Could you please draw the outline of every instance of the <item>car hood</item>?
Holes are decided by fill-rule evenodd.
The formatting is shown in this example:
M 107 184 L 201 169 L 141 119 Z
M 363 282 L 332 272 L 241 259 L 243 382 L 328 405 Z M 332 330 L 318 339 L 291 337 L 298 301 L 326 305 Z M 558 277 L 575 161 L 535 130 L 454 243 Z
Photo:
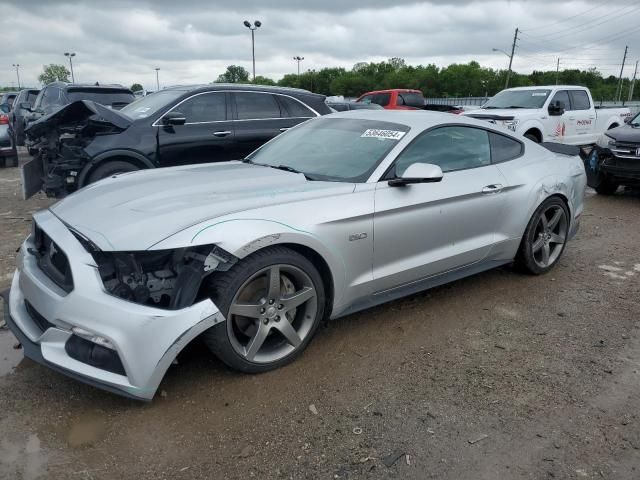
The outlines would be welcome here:
M 226 162 L 222 163 L 154 169 L 123 174 L 103 180 L 82 189 L 49 208 L 60 220 L 89 239 L 101 249 L 107 251 L 128 251 L 145 250 L 162 240 L 191 226 L 222 216 L 280 204 L 285 204 L 325 196 L 349 193 L 354 190 L 354 184 L 334 182 L 308 181 L 303 175 L 240 162 Z
M 490 120 L 511 120 L 517 117 L 520 117 L 527 114 L 531 114 L 537 112 L 537 109 L 478 109 L 476 110 L 466 111 L 462 114 L 474 118 L 478 118 Z
M 85 100 L 81 100 L 69 104 L 52 113 L 41 117 L 32 123 L 26 128 L 25 133 L 32 138 L 36 138 L 41 136 L 51 129 L 64 125 L 71 124 L 77 124 L 91 122 L 96 125 L 111 126 L 119 130 L 124 130 L 130 126 L 132 121 L 129 117 L 115 110 L 113 110 L 93 101 Z
M 629 125 L 625 125 L 606 131 L 606 136 L 613 138 L 616 142 L 631 143 L 640 143 L 640 127 L 632 127 Z

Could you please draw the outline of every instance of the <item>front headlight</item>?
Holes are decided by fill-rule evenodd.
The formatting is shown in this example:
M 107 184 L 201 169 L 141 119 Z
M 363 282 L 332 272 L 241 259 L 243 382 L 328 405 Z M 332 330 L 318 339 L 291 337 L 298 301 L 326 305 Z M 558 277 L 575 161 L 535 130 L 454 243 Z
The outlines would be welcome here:
M 95 251 L 91 253 L 98 266 L 99 273 L 107 293 L 132 302 L 167 309 L 179 309 L 192 305 L 197 297 L 203 278 L 214 271 L 228 269 L 237 260 L 234 256 L 214 245 L 204 245 L 194 247 L 166 250 L 122 252 L 111 252 Z

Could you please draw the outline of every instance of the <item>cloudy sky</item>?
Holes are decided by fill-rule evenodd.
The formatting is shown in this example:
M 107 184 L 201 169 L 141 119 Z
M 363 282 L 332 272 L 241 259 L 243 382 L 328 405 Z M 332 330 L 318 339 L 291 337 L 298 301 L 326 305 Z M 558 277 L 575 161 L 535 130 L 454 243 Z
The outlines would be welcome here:
M 251 34 L 242 21 L 260 20 L 263 25 L 256 33 L 256 73 L 276 79 L 297 69 L 293 56 L 303 56 L 302 69 L 317 69 L 327 66 L 350 67 L 359 61 L 379 61 L 395 56 L 405 58 L 409 64 L 435 63 L 440 66 L 473 60 L 490 67 L 505 68 L 509 58 L 492 47 L 509 51 L 516 26 L 522 30 L 514 59 L 514 70 L 526 72 L 536 69 L 554 69 L 559 56 L 561 68 L 597 66 L 603 73 L 618 75 L 625 45 L 630 46 L 625 76 L 632 77 L 634 64 L 640 56 L 640 0 L 529 0 L 493 1 L 435 0 L 429 2 L 374 0 L 225 0 L 178 1 L 163 0 L 57 1 L 3 0 L 0 15 L 2 46 L 0 50 L 0 85 L 16 84 L 14 63 L 19 63 L 22 84 L 37 85 L 37 77 L 45 63 L 68 63 L 63 52 L 76 51 L 74 66 L 77 81 L 130 84 L 136 82 L 155 90 L 155 67 L 160 67 L 160 85 L 211 82 L 230 64 L 239 64 L 251 71 Z

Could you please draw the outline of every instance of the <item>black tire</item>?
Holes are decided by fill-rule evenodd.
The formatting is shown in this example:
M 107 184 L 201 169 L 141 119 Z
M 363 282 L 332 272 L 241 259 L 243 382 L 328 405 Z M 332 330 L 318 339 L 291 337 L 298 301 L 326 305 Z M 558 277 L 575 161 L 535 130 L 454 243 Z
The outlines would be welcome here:
M 527 133 L 523 136 L 526 138 L 536 143 L 540 143 L 540 141 L 536 135 L 532 133 Z
M 107 161 L 101 164 L 92 171 L 89 176 L 86 184 L 90 184 L 117 174 L 135 171 L 139 170 L 139 167 L 131 162 L 118 160 L 114 160 L 112 161 Z
M 212 352 L 229 367 L 245 373 L 261 373 L 281 367 L 291 362 L 301 354 L 310 342 L 324 317 L 326 297 L 321 276 L 311 261 L 302 255 L 286 247 L 274 246 L 256 252 L 240 261 L 227 271 L 214 273 L 205 280 L 205 287 L 211 295 L 212 300 L 224 315 L 227 320 L 213 327 L 202 334 L 203 341 Z M 274 361 L 266 362 L 251 361 L 237 351 L 237 344 L 234 348 L 235 334 L 234 325 L 229 314 L 232 302 L 246 284 L 260 272 L 275 265 L 291 266 L 304 272 L 312 282 L 315 289 L 315 318 L 306 316 L 309 327 L 301 343 L 285 356 Z M 305 316 L 307 312 L 301 310 L 296 317 Z M 287 322 L 286 318 L 278 321 Z M 262 320 L 257 319 L 258 325 Z
M 619 186 L 620 185 L 607 179 L 605 179 L 595 188 L 596 192 L 601 195 L 607 195 L 607 196 L 615 194 Z
M 539 206 L 531 217 L 524 234 L 517 254 L 515 260 L 516 267 L 521 271 L 534 275 L 538 275 L 546 273 L 555 266 L 561 257 L 567 242 L 570 225 L 570 216 L 569 211 L 564 201 L 558 197 L 550 197 Z M 540 264 L 534 253 L 535 248 L 534 243 L 540 240 L 540 235 L 539 228 L 542 214 L 552 209 L 559 209 L 564 213 L 565 228 L 564 235 L 564 240 L 561 245 L 555 242 L 553 244 L 560 248 L 557 255 L 554 249 L 554 259 L 550 264 L 545 266 Z

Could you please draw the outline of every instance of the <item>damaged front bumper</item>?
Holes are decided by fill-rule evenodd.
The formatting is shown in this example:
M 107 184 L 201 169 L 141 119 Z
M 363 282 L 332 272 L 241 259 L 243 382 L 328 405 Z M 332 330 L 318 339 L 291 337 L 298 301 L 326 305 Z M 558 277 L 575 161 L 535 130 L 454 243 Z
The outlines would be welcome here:
M 182 348 L 201 333 L 225 319 L 209 298 L 181 310 L 167 310 L 133 303 L 113 296 L 106 292 L 94 260 L 62 222 L 49 211 L 38 212 L 34 218 L 66 255 L 73 279 L 73 289 L 67 293 L 41 269 L 33 252 L 35 244 L 30 236 L 21 247 L 10 292 L 5 292 L 5 317 L 10 328 L 23 345 L 25 356 L 64 374 L 99 388 L 139 400 L 151 400 L 166 371 Z

